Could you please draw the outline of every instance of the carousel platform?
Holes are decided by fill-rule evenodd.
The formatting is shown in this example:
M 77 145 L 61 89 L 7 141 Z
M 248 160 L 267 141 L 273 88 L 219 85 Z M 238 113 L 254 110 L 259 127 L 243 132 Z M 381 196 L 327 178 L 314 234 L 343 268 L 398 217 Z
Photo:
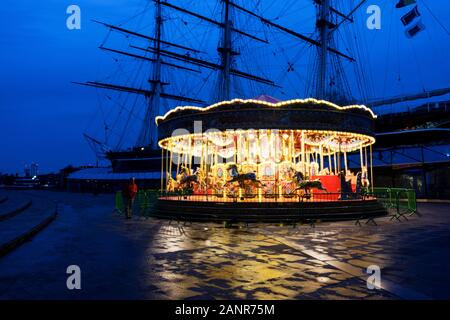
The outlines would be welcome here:
M 332 221 L 366 219 L 378 217 L 388 214 L 386 210 L 376 199 L 330 201 L 325 200 L 319 201 L 268 201 L 258 202 L 242 201 L 238 200 L 234 201 L 215 201 L 212 197 L 208 200 L 195 199 L 195 201 L 188 198 L 176 197 L 161 197 L 157 201 L 153 210 L 153 216 L 161 218 L 174 219 L 186 221 L 200 221 L 221 222 L 225 221 L 234 222 L 258 222 L 281 223 L 307 222 L 313 220 Z

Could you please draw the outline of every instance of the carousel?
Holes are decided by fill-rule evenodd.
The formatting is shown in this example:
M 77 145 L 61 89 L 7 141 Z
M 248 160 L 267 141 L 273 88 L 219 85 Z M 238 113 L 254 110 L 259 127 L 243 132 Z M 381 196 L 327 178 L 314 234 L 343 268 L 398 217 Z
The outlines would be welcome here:
M 203 108 L 190 106 L 178 107 L 156 118 L 162 155 L 161 172 L 161 195 L 155 208 L 160 216 L 185 218 L 195 220 L 228 220 L 259 221 L 298 220 L 314 217 L 329 219 L 358 218 L 362 216 L 384 214 L 384 210 L 370 194 L 373 179 L 372 170 L 372 146 L 375 142 L 374 125 L 375 114 L 367 107 L 362 105 L 340 106 L 326 101 L 311 99 L 286 101 L 275 103 L 265 101 L 236 99 L 222 102 Z M 356 167 L 349 168 L 348 157 L 351 153 L 359 159 Z

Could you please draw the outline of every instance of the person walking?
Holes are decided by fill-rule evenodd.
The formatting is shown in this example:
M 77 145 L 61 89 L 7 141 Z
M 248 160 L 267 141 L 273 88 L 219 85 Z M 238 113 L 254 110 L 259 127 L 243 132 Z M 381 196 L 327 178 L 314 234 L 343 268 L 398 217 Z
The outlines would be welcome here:
M 131 219 L 132 215 L 132 209 L 134 200 L 138 190 L 138 186 L 135 182 L 135 178 L 133 177 L 134 178 L 130 178 L 129 182 L 124 186 L 123 195 L 125 199 L 126 209 L 126 217 L 127 219 Z

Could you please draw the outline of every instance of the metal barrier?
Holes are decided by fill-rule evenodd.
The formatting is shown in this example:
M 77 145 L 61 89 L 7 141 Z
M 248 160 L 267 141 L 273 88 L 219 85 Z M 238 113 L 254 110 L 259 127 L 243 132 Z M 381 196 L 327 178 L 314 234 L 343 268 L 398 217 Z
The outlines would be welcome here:
M 159 192 L 156 190 L 142 190 L 142 189 L 137 192 L 135 200 L 133 204 L 133 214 L 138 215 L 142 217 L 149 218 L 151 209 L 159 195 Z M 125 209 L 123 196 L 122 191 L 117 191 L 115 195 L 115 207 L 114 212 L 120 215 L 125 214 Z
M 407 219 L 405 215 L 412 215 L 417 213 L 417 208 L 416 193 L 414 189 L 400 188 L 378 188 L 373 188 L 373 192 L 369 192 L 369 194 L 377 198 L 386 208 L 394 211 L 394 214 L 392 218 L 398 220 L 402 217 Z
M 121 191 L 117 191 L 115 195 L 115 207 L 113 213 L 120 215 L 124 214 L 124 206 L 122 193 Z
M 377 199 L 385 208 L 394 213 L 391 218 L 399 220 L 403 218 L 407 220 L 406 216 L 410 216 L 417 213 L 416 190 L 403 188 L 373 188 L 373 191 L 365 191 L 361 193 L 314 193 L 309 197 L 297 194 L 293 195 L 279 194 L 273 194 L 269 196 L 256 195 L 252 196 L 245 195 L 241 196 L 201 194 L 190 194 L 178 192 L 161 192 L 157 190 L 138 190 L 133 207 L 134 214 L 143 217 L 148 218 L 155 203 L 158 198 L 170 200 L 198 201 L 215 202 L 314 202 L 360 200 L 360 201 Z M 122 192 L 118 191 L 115 195 L 115 213 L 122 215 L 125 210 Z

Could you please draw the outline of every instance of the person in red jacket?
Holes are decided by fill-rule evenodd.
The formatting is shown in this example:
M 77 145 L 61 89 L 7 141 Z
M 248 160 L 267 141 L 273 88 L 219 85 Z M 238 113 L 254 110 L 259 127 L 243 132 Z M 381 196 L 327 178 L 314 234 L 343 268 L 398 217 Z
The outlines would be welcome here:
M 123 197 L 125 198 L 126 208 L 126 217 L 127 219 L 131 219 L 132 215 L 132 209 L 134 200 L 138 190 L 138 188 L 134 178 L 130 178 L 129 182 L 124 186 L 123 193 Z

